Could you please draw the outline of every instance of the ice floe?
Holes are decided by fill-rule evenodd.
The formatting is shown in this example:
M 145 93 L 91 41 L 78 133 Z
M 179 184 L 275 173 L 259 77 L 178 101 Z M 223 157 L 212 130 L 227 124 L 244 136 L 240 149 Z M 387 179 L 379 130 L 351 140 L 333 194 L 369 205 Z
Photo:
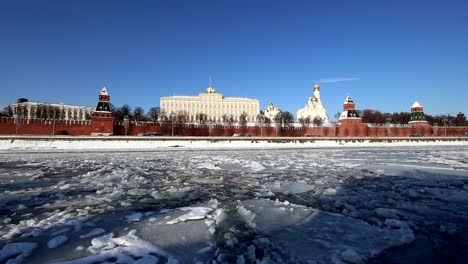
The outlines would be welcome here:
M 23 263 L 26 259 L 33 251 L 38 245 L 37 243 L 27 242 L 19 242 L 17 243 L 11 243 L 4 246 L 0 251 L 0 262 L 10 264 L 16 264 Z

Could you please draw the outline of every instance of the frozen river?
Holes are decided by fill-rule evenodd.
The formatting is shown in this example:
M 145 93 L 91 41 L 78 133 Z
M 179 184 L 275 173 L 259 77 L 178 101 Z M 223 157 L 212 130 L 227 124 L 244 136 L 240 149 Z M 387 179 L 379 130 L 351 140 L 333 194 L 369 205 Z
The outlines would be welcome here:
M 186 150 L 131 152 L 54 152 L 48 153 L 0 152 L 0 263 L 278 263 L 463 263 L 468 257 L 468 146 L 420 146 L 416 147 L 298 149 L 294 150 Z

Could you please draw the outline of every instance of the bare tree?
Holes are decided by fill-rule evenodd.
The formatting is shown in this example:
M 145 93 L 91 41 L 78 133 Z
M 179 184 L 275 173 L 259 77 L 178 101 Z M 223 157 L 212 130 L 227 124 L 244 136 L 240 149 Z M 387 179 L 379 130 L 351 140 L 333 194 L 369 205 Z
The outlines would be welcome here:
M 224 114 L 222 117 L 222 122 L 226 125 L 232 125 L 234 122 L 234 117 L 231 115 Z
M 266 127 L 270 127 L 271 126 L 271 122 L 272 122 L 270 118 L 265 117 L 264 123 Z
M 137 106 L 137 108 L 136 106 L 133 113 L 134 117 L 134 118 L 136 121 L 140 121 L 144 120 L 145 115 L 144 110 L 142 107 Z
M 307 127 L 310 127 L 310 125 L 312 122 L 311 118 L 309 116 L 305 118 L 304 121 Z
M 45 118 L 48 119 L 52 119 L 52 111 L 53 113 L 52 106 L 50 105 L 46 105 L 44 106 L 45 112 Z
M 298 122 L 302 127 L 306 127 L 305 118 L 300 118 L 299 117 Z
M 336 120 L 340 120 L 339 119 L 341 115 L 341 112 L 337 112 L 334 116 Z
M 225 124 L 227 124 L 229 119 L 229 116 L 227 114 L 223 114 L 222 118 L 222 122 Z
M 263 111 L 259 111 L 261 112 L 256 116 L 256 120 L 258 124 L 263 125 L 265 122 L 266 117 Z
M 115 112 L 117 110 L 117 106 L 116 108 L 112 103 L 109 103 L 110 109 L 111 112 Z
M 65 110 L 64 112 L 63 108 L 58 107 L 59 114 L 58 115 L 58 119 L 63 120 L 65 119 Z M 89 114 L 87 113 L 84 114 L 86 115 L 85 118 L 87 120 L 89 119 L 87 118 Z
M 3 112 L 4 114 L 10 117 L 14 116 L 13 115 L 13 112 L 10 106 L 6 106 L 5 108 L 4 106 Z
M 118 121 L 123 121 L 125 117 L 132 118 L 132 111 L 131 107 L 127 104 L 125 104 L 120 107 L 115 107 L 112 103 L 110 108 L 115 120 Z
M 37 106 L 37 110 L 36 117 L 39 118 L 44 119 L 45 117 L 45 109 L 44 105 L 40 104 Z
M 292 123 L 294 122 L 294 117 L 290 112 L 286 111 L 284 112 L 279 112 L 275 117 L 275 122 L 277 122 L 278 126 L 283 127 L 288 126 Z
M 132 114 L 132 110 L 130 106 L 127 104 L 123 104 L 125 105 L 121 105 L 123 106 L 119 108 L 120 111 L 124 117 L 127 116 L 130 118 Z
M 315 117 L 313 120 L 313 124 L 316 126 L 320 127 L 323 123 L 323 119 L 319 117 Z
M 456 127 L 457 126 L 465 126 L 467 123 L 466 118 L 464 114 L 465 113 L 459 112 L 456 117 L 454 121 Z
M 247 115 L 248 117 L 247 113 L 243 112 L 239 117 L 239 125 L 243 127 L 245 127 L 247 124 Z
M 207 122 L 208 118 L 206 114 L 201 112 L 196 115 L 196 120 L 201 124 L 205 124 Z
M 170 117 L 169 116 L 165 111 L 161 111 L 159 114 L 158 121 L 160 121 L 166 123 L 170 121 Z
M 186 111 L 179 111 L 176 116 L 177 123 L 179 123 L 183 124 L 188 122 L 189 116 L 188 112 Z
M 161 113 L 160 107 L 151 107 L 148 112 L 147 114 L 148 118 L 154 121 L 158 121 Z
M 116 107 L 112 104 L 110 104 L 110 111 L 111 111 L 113 116 L 114 116 L 115 121 L 123 121 L 124 115 L 122 113 L 121 109 L 118 107 Z

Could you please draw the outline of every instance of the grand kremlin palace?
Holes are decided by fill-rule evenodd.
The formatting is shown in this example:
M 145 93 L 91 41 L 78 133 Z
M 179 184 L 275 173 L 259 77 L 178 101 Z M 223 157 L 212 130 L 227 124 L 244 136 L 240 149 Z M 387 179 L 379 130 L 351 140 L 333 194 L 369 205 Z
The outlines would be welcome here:
M 225 97 L 217 91 L 210 85 L 206 90 L 197 96 L 178 96 L 160 97 L 160 103 L 161 111 L 167 115 L 180 113 L 184 111 L 188 114 L 188 118 L 189 122 L 195 122 L 198 114 L 202 113 L 207 115 L 207 119 L 216 122 L 222 122 L 223 116 L 232 116 L 234 121 L 235 122 L 239 122 L 239 118 L 242 113 L 246 113 L 247 122 L 255 122 L 256 118 L 260 111 L 259 99 L 255 99 L 239 97 Z

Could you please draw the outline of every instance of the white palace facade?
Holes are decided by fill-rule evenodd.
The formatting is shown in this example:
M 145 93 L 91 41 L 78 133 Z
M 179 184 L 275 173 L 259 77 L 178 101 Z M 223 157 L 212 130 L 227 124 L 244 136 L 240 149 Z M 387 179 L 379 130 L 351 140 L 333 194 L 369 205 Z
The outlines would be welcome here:
M 160 102 L 161 112 L 164 112 L 168 117 L 172 113 L 177 114 L 183 112 L 187 113 L 189 122 L 197 122 L 197 115 L 202 114 L 200 113 L 206 114 L 208 121 L 215 122 L 223 122 L 223 116 L 232 117 L 234 122 L 239 122 L 241 114 L 245 113 L 247 122 L 255 122 L 260 110 L 259 100 L 255 99 L 239 97 L 225 97 L 216 91 L 211 84 L 208 88 L 197 96 L 177 96 L 161 97 Z
M 81 121 L 90 120 L 93 113 L 96 107 L 90 106 L 72 105 L 60 103 L 56 103 L 38 102 L 29 101 L 24 98 L 20 98 L 17 103 L 11 104 L 10 103 L 10 107 L 14 116 L 18 116 L 19 118 L 32 119 L 38 118 L 53 119 L 53 112 L 55 112 L 56 117 L 58 120 Z

